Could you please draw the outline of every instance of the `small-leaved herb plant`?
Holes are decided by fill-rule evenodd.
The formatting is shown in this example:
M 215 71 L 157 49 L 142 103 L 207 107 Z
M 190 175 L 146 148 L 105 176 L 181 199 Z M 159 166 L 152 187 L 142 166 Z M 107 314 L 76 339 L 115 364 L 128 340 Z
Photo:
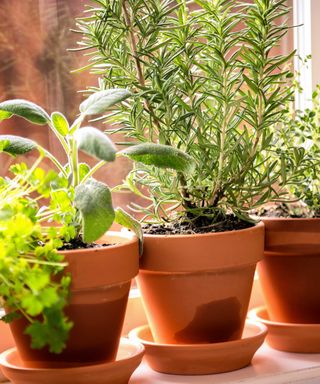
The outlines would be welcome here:
M 203 226 L 210 230 L 218 223 L 225 220 L 228 212 L 233 212 L 240 220 L 251 221 L 248 211 L 286 193 L 282 178 L 283 165 L 268 152 L 274 145 L 274 125 L 284 120 L 287 113 L 287 102 L 292 99 L 293 91 L 291 84 L 292 73 L 287 68 L 294 54 L 283 55 L 275 53 L 288 30 L 287 17 L 289 10 L 286 0 L 197 0 L 193 1 L 143 0 L 90 0 L 85 16 L 77 21 L 77 32 L 83 35 L 79 50 L 88 50 L 89 64 L 84 68 L 99 76 L 99 86 L 94 91 L 117 87 L 126 87 L 137 96 L 115 108 L 112 115 L 108 116 L 107 122 L 121 123 L 120 129 L 111 127 L 108 132 L 123 132 L 135 142 L 150 142 L 173 146 L 188 153 L 196 165 L 194 172 L 179 171 L 177 177 L 172 172 L 139 163 L 126 179 L 125 186 L 145 198 L 147 203 L 132 208 L 144 212 L 146 220 L 163 223 L 176 220 L 192 222 L 196 227 Z M 135 157 L 135 148 L 129 148 L 129 156 Z M 287 184 L 292 173 L 287 169 Z
M 11 169 L 15 176 L 11 179 L 7 178 L 0 178 L 0 290 L 1 304 L 5 304 L 7 315 L 1 319 L 8 322 L 23 317 L 29 322 L 25 332 L 31 336 L 33 348 L 42 348 L 47 344 L 51 352 L 59 353 L 63 348 L 72 324 L 64 314 L 63 310 L 69 299 L 70 276 L 60 274 L 66 265 L 63 261 L 63 257 L 56 250 L 63 245 L 62 237 L 68 241 L 72 235 L 68 226 L 52 227 L 45 227 L 40 224 L 41 212 L 38 201 L 42 199 L 48 199 L 53 182 L 58 190 L 65 187 L 65 180 L 52 171 L 46 173 L 36 164 L 29 170 L 25 164 L 14 164 Z M 37 196 L 31 199 L 30 194 Z
M 14 179 L 7 178 L 0 180 L 0 296 L 11 313 L 5 318 L 10 321 L 17 315 L 25 317 L 31 325 L 26 328 L 32 339 L 32 346 L 39 349 L 47 344 L 51 352 L 58 353 L 63 350 L 72 324 L 64 315 L 63 310 L 67 302 L 70 277 L 52 280 L 54 274 L 63 270 L 62 258 L 57 251 L 68 243 L 80 242 L 90 244 L 100 238 L 110 227 L 114 221 L 134 231 L 142 241 L 141 225 L 121 208 L 113 209 L 111 191 L 107 185 L 93 178 L 94 173 L 104 165 L 115 160 L 117 156 L 126 156 L 126 150 L 118 152 L 109 137 L 92 126 L 80 127 L 87 116 L 103 114 L 113 106 L 131 96 L 130 92 L 125 89 L 110 89 L 90 95 L 80 106 L 80 115 L 71 125 L 62 113 L 54 112 L 50 116 L 46 111 L 34 103 L 24 100 L 10 100 L 0 103 L 0 121 L 16 115 L 38 125 L 48 125 L 59 140 L 67 158 L 67 163 L 63 164 L 51 153 L 37 143 L 27 138 L 13 135 L 0 135 L 0 151 L 12 156 L 23 155 L 36 150 L 40 153 L 30 170 L 24 163 L 15 165 L 10 169 L 15 175 Z M 193 170 L 193 159 L 183 152 L 172 147 L 146 143 L 133 147 L 136 159 L 144 163 L 185 172 Z M 92 168 L 87 164 L 79 162 L 79 149 L 97 159 L 96 163 Z M 39 167 L 45 157 L 52 161 L 54 169 L 46 173 Z M 38 196 L 34 197 L 36 191 Z
M 312 107 L 304 110 L 290 111 L 284 124 L 277 128 L 277 143 L 275 155 L 281 157 L 284 152 L 291 152 L 291 157 L 293 157 L 296 164 L 300 163 L 300 172 L 296 174 L 296 181 L 287 186 L 291 194 L 300 204 L 288 206 L 288 212 L 292 215 L 300 215 L 312 217 L 320 217 L 320 85 L 314 91 L 312 97 Z

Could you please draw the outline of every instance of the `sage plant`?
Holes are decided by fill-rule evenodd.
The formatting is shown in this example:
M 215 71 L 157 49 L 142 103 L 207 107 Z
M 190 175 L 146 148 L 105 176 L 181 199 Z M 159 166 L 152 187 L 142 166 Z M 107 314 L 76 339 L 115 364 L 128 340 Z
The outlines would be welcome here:
M 4 101 L 0 105 L 0 121 L 16 116 L 23 118 L 34 124 L 43 126 L 47 124 L 59 141 L 67 159 L 66 164 L 62 164 L 54 155 L 37 143 L 27 138 L 13 135 L 0 135 L 0 151 L 13 156 L 22 155 L 34 150 L 39 151 L 39 157 L 33 167 L 37 167 L 44 158 L 49 158 L 64 180 L 63 187 L 56 188 L 54 182 L 50 190 L 51 206 L 42 209 L 38 222 L 46 222 L 55 221 L 68 227 L 71 234 L 71 239 L 80 239 L 86 243 L 92 243 L 104 234 L 110 227 L 114 221 L 135 231 L 142 241 L 142 235 L 140 225 L 128 214 L 120 208 L 114 209 L 112 202 L 112 197 L 110 187 L 92 177 L 96 171 L 109 162 L 115 161 L 116 157 L 126 155 L 140 162 L 163 168 L 174 169 L 179 172 L 188 172 L 193 170 L 193 159 L 183 152 L 172 147 L 148 143 L 137 145 L 119 153 L 109 137 L 97 129 L 91 126 L 81 127 L 84 120 L 89 116 L 94 116 L 106 113 L 113 106 L 131 96 L 130 92 L 125 89 L 110 89 L 105 91 L 101 91 L 90 96 L 79 105 L 80 114 L 71 125 L 61 112 L 53 112 L 50 116 L 43 108 L 29 101 L 17 99 Z M 79 150 L 88 154 L 98 160 L 92 168 L 87 164 L 79 162 Z M 61 240 L 65 235 L 61 234 Z M 25 169 L 25 174 L 29 171 Z M 21 177 L 25 177 L 24 173 Z

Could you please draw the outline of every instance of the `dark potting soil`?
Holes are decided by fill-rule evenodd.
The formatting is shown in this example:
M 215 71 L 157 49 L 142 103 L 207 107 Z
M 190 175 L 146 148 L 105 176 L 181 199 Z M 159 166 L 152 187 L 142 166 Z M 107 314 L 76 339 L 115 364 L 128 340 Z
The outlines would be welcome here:
M 294 204 L 290 204 L 280 203 L 260 208 L 259 210 L 254 211 L 254 214 L 260 217 L 266 217 L 287 218 L 312 218 L 319 217 L 315 213 L 306 207 L 300 205 Z
M 109 244 L 103 243 L 105 244 L 91 243 L 85 243 L 80 237 L 74 239 L 69 242 L 65 242 L 61 248 L 59 248 L 59 251 L 70 250 L 82 249 L 97 248 L 107 247 L 108 246 L 112 245 L 114 244 Z
M 201 234 L 215 232 L 220 232 L 231 231 L 249 228 L 255 225 L 254 224 L 240 220 L 240 219 L 233 215 L 226 215 L 220 222 L 212 223 L 208 217 L 204 217 L 196 223 L 192 221 L 186 220 L 177 221 L 163 224 L 145 224 L 142 226 L 144 234 L 163 235 L 168 235 Z

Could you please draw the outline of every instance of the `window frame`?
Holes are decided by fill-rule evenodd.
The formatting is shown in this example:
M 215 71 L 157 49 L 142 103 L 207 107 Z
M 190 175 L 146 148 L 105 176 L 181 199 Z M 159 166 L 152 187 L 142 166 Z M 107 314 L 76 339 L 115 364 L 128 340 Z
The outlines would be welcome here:
M 302 110 L 312 107 L 312 92 L 320 82 L 320 39 L 317 38 L 320 34 L 320 25 L 318 20 L 320 13 L 320 4 L 319 0 L 293 0 L 293 15 L 294 35 L 294 48 L 297 53 L 294 60 L 294 70 L 300 73 L 299 79 L 304 91 L 300 93 L 296 93 L 295 104 L 296 109 Z M 311 60 L 309 60 L 307 65 L 302 62 L 307 56 L 311 55 Z

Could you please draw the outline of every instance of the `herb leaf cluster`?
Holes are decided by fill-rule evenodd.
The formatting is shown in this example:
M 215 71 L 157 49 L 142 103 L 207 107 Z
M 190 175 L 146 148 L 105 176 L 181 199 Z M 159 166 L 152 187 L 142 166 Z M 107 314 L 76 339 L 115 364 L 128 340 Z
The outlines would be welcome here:
M 54 203 L 53 207 L 42 207 L 42 213 L 41 222 L 52 221 L 61 221 L 74 231 L 74 238 L 81 236 L 86 243 L 94 242 L 104 234 L 118 217 L 125 215 L 124 211 L 117 215 L 112 203 L 111 189 L 105 184 L 93 178 L 94 173 L 108 162 L 114 161 L 117 156 L 127 156 L 133 159 L 137 156 L 142 163 L 174 169 L 179 171 L 189 169 L 192 163 L 192 158 L 181 151 L 167 146 L 159 146 L 153 143 L 132 147 L 130 152 L 120 153 L 106 134 L 91 126 L 81 127 L 85 117 L 99 115 L 105 113 L 113 106 L 131 96 L 130 92 L 126 89 L 116 89 L 104 90 L 93 94 L 83 101 L 79 108 L 80 114 L 71 125 L 61 112 L 54 112 L 50 115 L 39 106 L 31 102 L 23 100 L 10 100 L 0 103 L 0 121 L 10 118 L 14 115 L 21 117 L 35 124 L 42 125 L 48 125 L 58 139 L 67 158 L 67 164 L 61 164 L 55 156 L 43 147 L 27 138 L 11 135 L 0 135 L 0 152 L 5 152 L 13 156 L 24 154 L 37 149 L 40 155 L 37 165 L 45 158 L 49 158 L 60 173 L 65 182 L 65 186 L 58 189 L 52 187 L 50 197 Z M 86 164 L 79 161 L 79 149 L 98 160 L 95 166 L 91 168 Z M 125 223 L 139 235 L 141 240 L 141 231 L 137 230 L 137 224 L 133 218 L 127 214 Z M 135 154 L 139 149 L 139 155 Z
M 41 348 L 47 345 L 52 353 L 59 353 L 65 346 L 72 323 L 64 313 L 64 308 L 69 299 L 70 276 L 62 275 L 65 265 L 62 255 L 56 251 L 63 243 L 61 238 L 70 239 L 74 235 L 72 229 L 67 226 L 53 227 L 46 227 L 40 225 L 41 211 L 36 200 L 49 198 L 50 184 L 54 183 L 57 188 L 62 187 L 65 181 L 52 171 L 46 173 L 36 165 L 29 170 L 24 163 L 10 167 L 15 176 L 11 179 L 0 178 L 0 296 L 6 306 L 7 314 L 2 320 L 9 321 L 23 317 L 29 322 L 25 332 L 31 337 L 32 347 Z M 30 199 L 29 194 L 36 194 L 38 199 Z
M 308 215 L 316 217 L 320 217 L 320 125 L 320 85 L 314 91 L 312 97 L 312 107 L 305 110 L 290 111 L 287 116 L 285 123 L 278 127 L 276 150 L 274 156 L 290 158 L 291 166 L 286 163 L 283 168 L 284 173 L 287 174 L 289 169 L 293 166 L 299 169 L 291 183 L 286 181 L 288 189 L 293 197 L 298 200 L 308 208 Z M 290 157 L 286 155 L 290 153 Z

